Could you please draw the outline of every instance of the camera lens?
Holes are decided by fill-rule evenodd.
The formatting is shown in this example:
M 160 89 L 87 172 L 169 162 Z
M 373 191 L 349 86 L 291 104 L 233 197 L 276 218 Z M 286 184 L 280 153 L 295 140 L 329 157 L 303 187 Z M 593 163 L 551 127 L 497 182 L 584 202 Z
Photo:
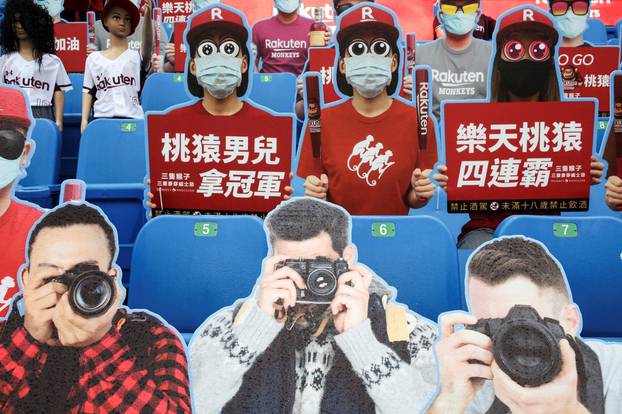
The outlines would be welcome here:
M 309 291 L 318 296 L 327 296 L 331 294 L 335 291 L 337 284 L 337 280 L 334 274 L 329 270 L 323 269 L 319 269 L 310 273 L 307 280 L 307 287 Z
M 111 305 L 114 299 L 114 283 L 110 277 L 101 272 L 91 272 L 80 276 L 76 281 L 72 290 L 73 307 L 76 312 L 84 316 L 95 316 L 103 313 L 107 311 Z

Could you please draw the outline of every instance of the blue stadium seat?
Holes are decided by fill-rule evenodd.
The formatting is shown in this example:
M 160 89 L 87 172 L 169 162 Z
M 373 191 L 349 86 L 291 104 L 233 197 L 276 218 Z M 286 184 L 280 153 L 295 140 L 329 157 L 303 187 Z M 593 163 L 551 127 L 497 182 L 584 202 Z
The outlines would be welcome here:
M 618 317 L 622 314 L 622 302 L 619 297 L 622 290 L 622 220 L 610 217 L 581 217 L 515 216 L 505 220 L 497 229 L 496 236 L 523 235 L 543 242 L 562 265 L 566 273 L 574 301 L 579 305 L 583 318 L 582 337 L 622 337 L 622 326 Z M 572 237 L 562 237 L 564 231 Z M 571 228 L 576 225 L 576 234 Z
M 147 77 L 142 93 L 141 98 L 142 107 L 145 112 L 150 111 L 161 111 L 175 105 L 196 99 L 188 95 L 186 91 L 186 81 L 184 73 L 154 73 Z
M 430 216 L 383 217 L 375 216 L 359 217 L 352 218 L 352 239 L 358 250 L 358 260 L 369 267 L 379 276 L 398 290 L 397 301 L 408 305 L 410 309 L 436 322 L 440 313 L 452 310 L 463 309 L 463 290 L 458 271 L 458 259 L 454 239 L 445 225 L 439 220 Z M 379 226 L 384 224 L 389 228 L 394 226 L 395 232 L 394 237 L 382 237 L 382 230 Z
M 583 34 L 584 40 L 591 43 L 596 44 L 607 44 L 607 34 L 606 27 L 603 22 L 597 19 L 588 19 L 588 27 Z
M 30 164 L 26 170 L 27 176 L 19 182 L 19 186 L 16 189 L 16 196 L 22 200 L 26 200 L 39 205 L 44 208 L 51 208 L 57 204 L 55 199 L 58 195 L 59 189 L 59 178 L 60 158 L 61 140 L 60 133 L 55 123 L 47 119 L 36 119 L 30 138 L 35 142 L 34 154 L 31 158 Z
M 61 169 L 60 171 L 61 179 L 74 178 L 76 173 L 77 162 L 80 140 L 80 130 L 84 75 L 81 73 L 73 73 L 68 74 L 73 86 L 73 90 L 65 93 L 64 124 L 64 130 L 62 134 L 61 163 Z
M 296 78 L 292 73 L 278 73 L 272 74 L 254 73 L 249 98 L 253 101 L 274 111 L 282 113 L 294 113 L 294 107 L 297 93 Z
M 620 39 L 618 38 L 612 38 L 608 40 L 607 44 L 611 46 L 619 46 L 620 42 Z
M 143 204 L 145 187 L 144 182 L 146 174 L 146 156 L 144 126 L 144 120 L 97 119 L 91 122 L 82 136 L 76 176 L 87 184 L 86 200 L 101 207 L 117 230 L 120 250 L 117 262 L 124 271 L 124 282 L 128 281 L 132 248 L 137 234 L 146 221 L 146 216 Z
M 616 32 L 618 38 L 622 38 L 622 19 L 618 20 L 615 27 L 616 27 L 615 33 Z
M 267 243 L 261 220 L 255 217 L 241 216 L 161 216 L 149 221 L 138 234 L 132 260 L 132 274 L 127 304 L 132 308 L 146 308 L 160 315 L 181 332 L 187 341 L 206 318 L 223 307 L 231 305 L 238 299 L 248 297 L 261 271 L 262 260 L 267 254 Z M 218 226 L 212 237 L 207 237 L 203 230 L 207 223 Z
M 597 127 L 598 125 L 597 132 L 597 137 L 596 148 L 593 152 L 599 153 L 601 152 L 601 148 L 602 144 L 605 139 L 604 135 L 607 130 L 607 126 L 609 121 L 609 118 L 605 118 L 600 117 L 598 120 Z

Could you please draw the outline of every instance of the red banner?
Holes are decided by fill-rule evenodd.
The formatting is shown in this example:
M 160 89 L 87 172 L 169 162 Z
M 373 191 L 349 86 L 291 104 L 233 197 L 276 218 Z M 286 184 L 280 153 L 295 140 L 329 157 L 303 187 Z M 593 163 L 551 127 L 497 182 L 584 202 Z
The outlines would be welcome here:
M 588 209 L 590 178 L 590 158 L 592 151 L 595 116 L 595 103 L 591 101 L 570 101 L 566 102 L 510 103 L 448 103 L 444 105 L 444 124 L 446 151 L 449 180 L 447 189 L 448 199 L 448 212 L 453 213 L 476 212 L 504 212 L 515 213 L 561 211 L 583 211 Z
M 606 25 L 615 25 L 622 15 L 622 1 L 618 0 L 592 0 L 590 8 L 590 18 L 599 19 Z M 496 19 L 502 13 L 513 8 L 525 5 L 533 5 L 548 11 L 548 1 L 544 0 L 482 0 L 482 9 L 485 14 Z
M 341 99 L 336 90 L 336 85 L 333 81 L 333 68 L 335 60 L 335 55 L 336 51 L 334 47 L 319 48 L 313 47 L 309 49 L 309 55 L 308 59 L 309 71 L 317 72 L 321 75 L 323 90 L 323 94 L 324 104 L 335 102 Z
M 162 10 L 162 19 L 163 23 L 168 23 L 185 22 L 190 15 L 192 14 L 193 10 L 192 0 L 167 0 L 163 1 L 159 1 L 159 5 Z
M 57 56 L 60 58 L 67 72 L 72 73 L 80 73 L 84 72 L 87 55 L 87 25 L 83 22 L 78 23 L 58 23 L 54 25 L 55 47 Z
M 559 48 L 559 64 L 565 96 L 571 98 L 589 97 L 599 99 L 599 116 L 608 118 L 610 109 L 610 74 L 617 69 L 619 49 L 613 45 L 608 47 L 581 47 Z
M 186 27 L 186 23 L 181 23 L 179 22 L 174 24 L 174 33 L 175 55 L 174 72 L 185 72 L 186 51 L 186 47 L 182 37 Z
M 284 187 L 289 184 L 289 174 L 291 170 L 292 132 L 293 120 L 291 116 L 269 116 L 268 122 L 234 122 L 230 116 L 215 117 L 205 116 L 205 120 L 186 110 L 174 110 L 166 114 L 147 114 L 149 148 L 149 163 L 154 201 L 158 207 L 169 213 L 178 213 L 190 211 L 269 212 L 284 199 Z

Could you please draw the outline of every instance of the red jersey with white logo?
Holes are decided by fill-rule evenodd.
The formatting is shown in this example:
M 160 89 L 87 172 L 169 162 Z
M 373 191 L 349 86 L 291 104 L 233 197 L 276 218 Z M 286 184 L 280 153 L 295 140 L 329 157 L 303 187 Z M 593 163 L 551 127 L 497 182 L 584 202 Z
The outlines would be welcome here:
M 144 114 L 139 99 L 144 73 L 142 69 L 142 61 L 140 53 L 134 50 L 128 49 L 114 60 L 105 57 L 101 52 L 94 52 L 89 55 L 86 61 L 84 77 L 84 92 L 93 94 L 95 98 L 93 109 L 95 118 L 111 118 L 115 117 L 136 118 L 143 118 Z
M 72 84 L 61 61 L 56 55 L 50 54 L 43 54 L 40 65 L 38 60 L 26 60 L 17 52 L 13 52 L 0 57 L 0 70 L 2 83 L 19 86 L 26 92 L 31 106 L 52 106 L 54 92 L 58 89 L 65 92 L 72 90 Z
M 8 209 L 4 214 L 0 216 L 0 245 L 2 249 L 0 264 L 0 318 L 7 315 L 11 299 L 19 290 L 17 279 L 17 273 L 21 265 L 25 263 L 25 247 L 29 232 L 34 223 L 42 216 L 43 212 L 29 205 L 16 201 L 11 201 Z
M 323 173 L 327 174 L 329 181 L 328 201 L 343 206 L 351 215 L 407 215 L 410 207 L 407 203 L 407 197 L 411 187 L 411 176 L 418 164 L 419 152 L 417 125 L 417 113 L 415 107 L 394 99 L 390 108 L 381 115 L 374 117 L 366 117 L 358 113 L 354 108 L 351 100 L 321 111 L 321 158 L 313 158 L 310 134 L 308 128 L 304 137 L 297 171 L 297 175 L 304 178 L 311 175 L 318 177 Z M 431 159 L 426 167 L 431 169 L 437 158 L 437 149 L 431 122 L 427 146 Z

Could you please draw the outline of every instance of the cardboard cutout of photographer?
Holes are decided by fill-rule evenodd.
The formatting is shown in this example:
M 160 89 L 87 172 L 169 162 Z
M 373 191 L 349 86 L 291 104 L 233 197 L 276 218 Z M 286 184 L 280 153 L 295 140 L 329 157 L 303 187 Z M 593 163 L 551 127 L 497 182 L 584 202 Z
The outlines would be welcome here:
M 436 382 L 436 370 L 431 347 L 436 335 L 435 326 L 429 321 L 393 301 L 396 292 L 365 266 L 356 262 L 356 248 L 351 243 L 351 219 L 342 207 L 311 198 L 296 198 L 279 206 L 266 217 L 265 228 L 271 249 L 251 295 L 209 317 L 195 333 L 190 343 L 191 372 L 196 412 L 209 413 L 359 413 L 415 413 L 420 411 L 433 392 Z
M 542 413 L 557 414 L 580 413 L 618 413 L 622 408 L 622 345 L 594 340 L 583 340 L 579 335 L 582 323 L 579 307 L 574 303 L 563 269 L 542 243 L 522 236 L 513 236 L 496 239 L 483 245 L 471 255 L 468 261 L 465 285 L 469 313 L 445 313 L 439 317 L 441 336 L 435 347 L 440 371 L 440 382 L 437 394 L 427 413 L 431 414 L 442 413 Z
M 132 312 L 121 306 L 125 295 L 121 282 L 121 272 L 115 261 L 118 251 L 117 232 L 99 209 L 86 203 L 78 204 L 71 203 L 61 205 L 45 214 L 33 227 L 28 240 L 26 262 L 19 272 L 20 295 L 16 296 L 8 318 L 0 324 L 0 412 L 37 412 L 64 413 L 95 412 L 148 412 L 189 413 L 191 408 L 186 351 L 178 333 L 155 316 L 145 312 Z

